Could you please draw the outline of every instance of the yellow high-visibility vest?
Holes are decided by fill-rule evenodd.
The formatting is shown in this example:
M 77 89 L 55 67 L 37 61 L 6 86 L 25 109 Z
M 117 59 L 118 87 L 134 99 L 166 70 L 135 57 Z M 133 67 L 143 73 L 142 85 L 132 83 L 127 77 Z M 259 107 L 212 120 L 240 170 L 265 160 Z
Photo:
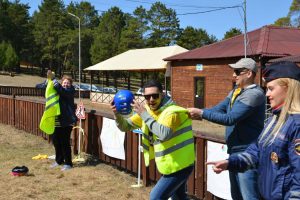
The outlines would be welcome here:
M 51 79 L 48 79 L 48 82 L 45 94 L 46 102 L 45 109 L 42 117 L 40 123 L 40 129 L 47 134 L 53 134 L 55 129 L 55 117 L 61 114 L 60 111 L 59 100 L 59 96 L 57 92 L 54 87 L 53 82 Z
M 183 123 L 175 129 L 173 134 L 171 138 L 165 141 L 160 141 L 158 137 L 154 133 L 153 136 L 154 141 L 152 146 L 150 143 L 149 136 L 149 129 L 143 121 L 142 125 L 142 129 L 143 133 L 142 142 L 144 155 L 145 165 L 148 166 L 151 159 L 155 159 L 156 165 L 159 172 L 165 175 L 174 173 L 194 164 L 195 158 L 194 139 L 192 129 L 192 120 L 187 115 L 179 115 L 184 119 L 180 119 Z M 173 113 L 187 113 L 187 110 L 179 106 L 173 105 L 167 107 L 163 112 L 156 116 L 152 116 L 160 123 L 167 118 L 165 117 Z M 146 108 L 149 112 L 149 107 L 146 106 Z

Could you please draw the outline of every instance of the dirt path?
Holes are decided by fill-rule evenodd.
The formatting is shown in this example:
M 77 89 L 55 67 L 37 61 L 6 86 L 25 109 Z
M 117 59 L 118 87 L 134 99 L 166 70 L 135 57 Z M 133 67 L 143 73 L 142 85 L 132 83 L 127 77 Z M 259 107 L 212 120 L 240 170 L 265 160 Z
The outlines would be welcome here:
M 34 76 L 23 74 L 17 74 L 13 77 L 6 75 L 0 75 L 0 85 L 11 86 L 16 86 L 31 87 L 35 87 L 36 84 L 39 83 L 43 82 L 45 79 L 44 77 Z
M 32 160 L 32 157 L 41 154 L 54 155 L 54 150 L 51 144 L 41 138 L 19 130 L 7 125 L 0 124 L 0 161 L 1 165 L 0 176 L 0 193 L 1 199 L 19 200 L 24 199 L 55 200 L 59 199 L 63 200 L 76 199 L 90 199 L 94 200 L 122 199 L 145 200 L 149 198 L 149 193 L 152 187 L 134 188 L 129 187 L 136 183 L 137 178 L 103 163 L 99 163 L 96 159 L 89 158 L 89 162 L 81 165 L 75 164 L 74 168 L 65 172 L 61 172 L 59 168 L 50 170 L 49 166 L 53 161 L 48 159 L 40 160 Z M 29 176 L 15 177 L 10 174 L 12 168 L 16 166 L 21 166 L 26 165 L 29 169 Z

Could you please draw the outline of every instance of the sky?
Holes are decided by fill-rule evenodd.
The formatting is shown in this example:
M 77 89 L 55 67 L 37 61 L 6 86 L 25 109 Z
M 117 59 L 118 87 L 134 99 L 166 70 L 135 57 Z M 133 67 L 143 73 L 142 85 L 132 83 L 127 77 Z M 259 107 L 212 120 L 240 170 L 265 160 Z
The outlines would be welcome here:
M 195 28 L 201 28 L 206 30 L 209 35 L 213 35 L 220 39 L 222 39 L 225 33 L 233 27 L 244 31 L 244 22 L 243 24 L 244 13 L 242 8 L 230 8 L 219 10 L 215 7 L 224 7 L 243 6 L 243 0 L 164 0 L 159 1 L 166 5 L 166 7 L 174 9 L 180 22 L 180 27 L 184 28 L 187 26 L 191 26 Z M 263 27 L 261 26 L 272 24 L 279 18 L 287 16 L 292 0 L 246 0 L 246 14 L 247 28 L 248 32 Z M 101 14 L 101 11 L 105 11 L 114 6 L 119 7 L 123 12 L 132 13 L 135 9 L 137 7 L 141 5 L 148 10 L 151 8 L 151 3 L 155 3 L 155 0 L 86 0 L 94 6 L 97 11 Z M 21 0 L 21 3 L 27 3 L 30 7 L 30 14 L 38 10 L 38 6 L 41 5 L 42 0 Z M 67 6 L 72 0 L 65 0 L 64 3 Z M 73 0 L 73 2 L 80 2 L 80 0 Z M 197 14 L 189 14 L 191 13 L 199 13 Z

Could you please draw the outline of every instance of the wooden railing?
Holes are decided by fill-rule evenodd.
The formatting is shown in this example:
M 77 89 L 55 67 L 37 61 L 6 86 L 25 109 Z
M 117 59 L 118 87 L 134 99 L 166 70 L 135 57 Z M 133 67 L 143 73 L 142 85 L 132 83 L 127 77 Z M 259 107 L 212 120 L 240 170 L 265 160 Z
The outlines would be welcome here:
M 98 92 L 91 92 L 90 95 L 90 99 L 92 102 L 101 103 L 105 103 L 109 104 L 113 99 L 115 95 L 116 94 L 110 94 Z M 135 95 L 135 100 L 137 100 L 139 102 L 143 102 L 145 100 L 143 96 L 141 95 Z
M 27 87 L 9 86 L 0 86 L 0 94 L 6 95 L 21 96 L 37 96 L 44 97 L 45 95 L 45 89 L 41 89 L 32 87 Z M 81 98 L 90 98 L 90 91 L 81 91 Z M 79 92 L 77 91 L 76 90 L 75 97 L 77 97 L 79 96 Z
M 125 160 L 121 160 L 110 157 L 103 153 L 100 140 L 103 118 L 105 117 L 112 118 L 112 116 L 102 111 L 92 110 L 87 110 L 86 115 L 86 119 L 82 121 L 82 127 L 85 133 L 84 136 L 81 150 L 98 158 L 102 161 L 117 167 L 120 169 L 133 174 L 137 174 L 138 170 L 138 135 L 131 132 L 127 132 L 124 145 L 125 151 Z M 44 110 L 44 103 L 37 100 L 30 100 L 23 97 L 17 97 L 2 95 L 0 95 L 0 123 L 7 124 L 35 135 L 42 137 L 50 142 L 49 136 L 43 133 L 39 128 L 39 123 Z M 195 132 L 195 144 L 196 158 L 195 169 L 188 181 L 188 194 L 198 199 L 205 199 L 207 200 L 218 199 L 206 190 L 206 169 L 205 165 L 206 157 L 207 141 L 224 142 L 213 138 L 209 138 L 203 135 L 199 132 Z M 153 161 L 151 162 L 149 167 L 145 167 L 143 160 L 142 163 L 142 177 L 143 183 L 146 187 L 160 178 L 160 176 Z M 78 131 L 73 131 L 72 138 L 72 143 L 75 155 L 78 151 L 77 145 L 78 139 Z

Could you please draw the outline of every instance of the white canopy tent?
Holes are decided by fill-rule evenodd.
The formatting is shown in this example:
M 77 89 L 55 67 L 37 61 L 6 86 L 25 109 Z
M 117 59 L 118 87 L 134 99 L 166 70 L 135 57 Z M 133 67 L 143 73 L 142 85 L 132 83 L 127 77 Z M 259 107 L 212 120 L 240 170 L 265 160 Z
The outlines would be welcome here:
M 99 63 L 84 69 L 85 70 L 91 70 L 110 71 L 114 70 L 135 71 L 148 71 L 165 70 L 169 64 L 169 62 L 162 59 L 181 53 L 188 51 L 188 50 L 177 45 L 172 46 L 162 47 L 151 48 L 139 49 L 129 50 Z
M 141 72 L 141 77 L 140 81 L 141 81 L 140 87 L 143 87 L 144 79 L 143 72 L 156 72 L 160 71 L 165 73 L 165 89 L 167 84 L 167 79 L 170 75 L 170 61 L 164 61 L 163 59 L 168 57 L 188 51 L 188 50 L 177 45 L 173 45 L 175 46 L 160 47 L 129 50 L 99 63 L 84 69 L 91 71 L 91 76 L 93 76 L 93 72 L 98 71 L 104 72 L 107 74 L 110 72 L 114 73 L 115 72 L 128 72 L 129 79 L 127 79 L 128 83 L 127 88 L 131 90 L 131 82 L 130 80 L 131 72 Z M 117 88 L 118 86 L 116 79 L 114 79 L 115 84 L 114 87 Z M 108 82 L 108 76 L 106 74 L 106 82 Z M 122 77 L 124 78 L 126 75 L 123 74 Z M 92 77 L 91 79 L 91 85 L 92 83 Z

